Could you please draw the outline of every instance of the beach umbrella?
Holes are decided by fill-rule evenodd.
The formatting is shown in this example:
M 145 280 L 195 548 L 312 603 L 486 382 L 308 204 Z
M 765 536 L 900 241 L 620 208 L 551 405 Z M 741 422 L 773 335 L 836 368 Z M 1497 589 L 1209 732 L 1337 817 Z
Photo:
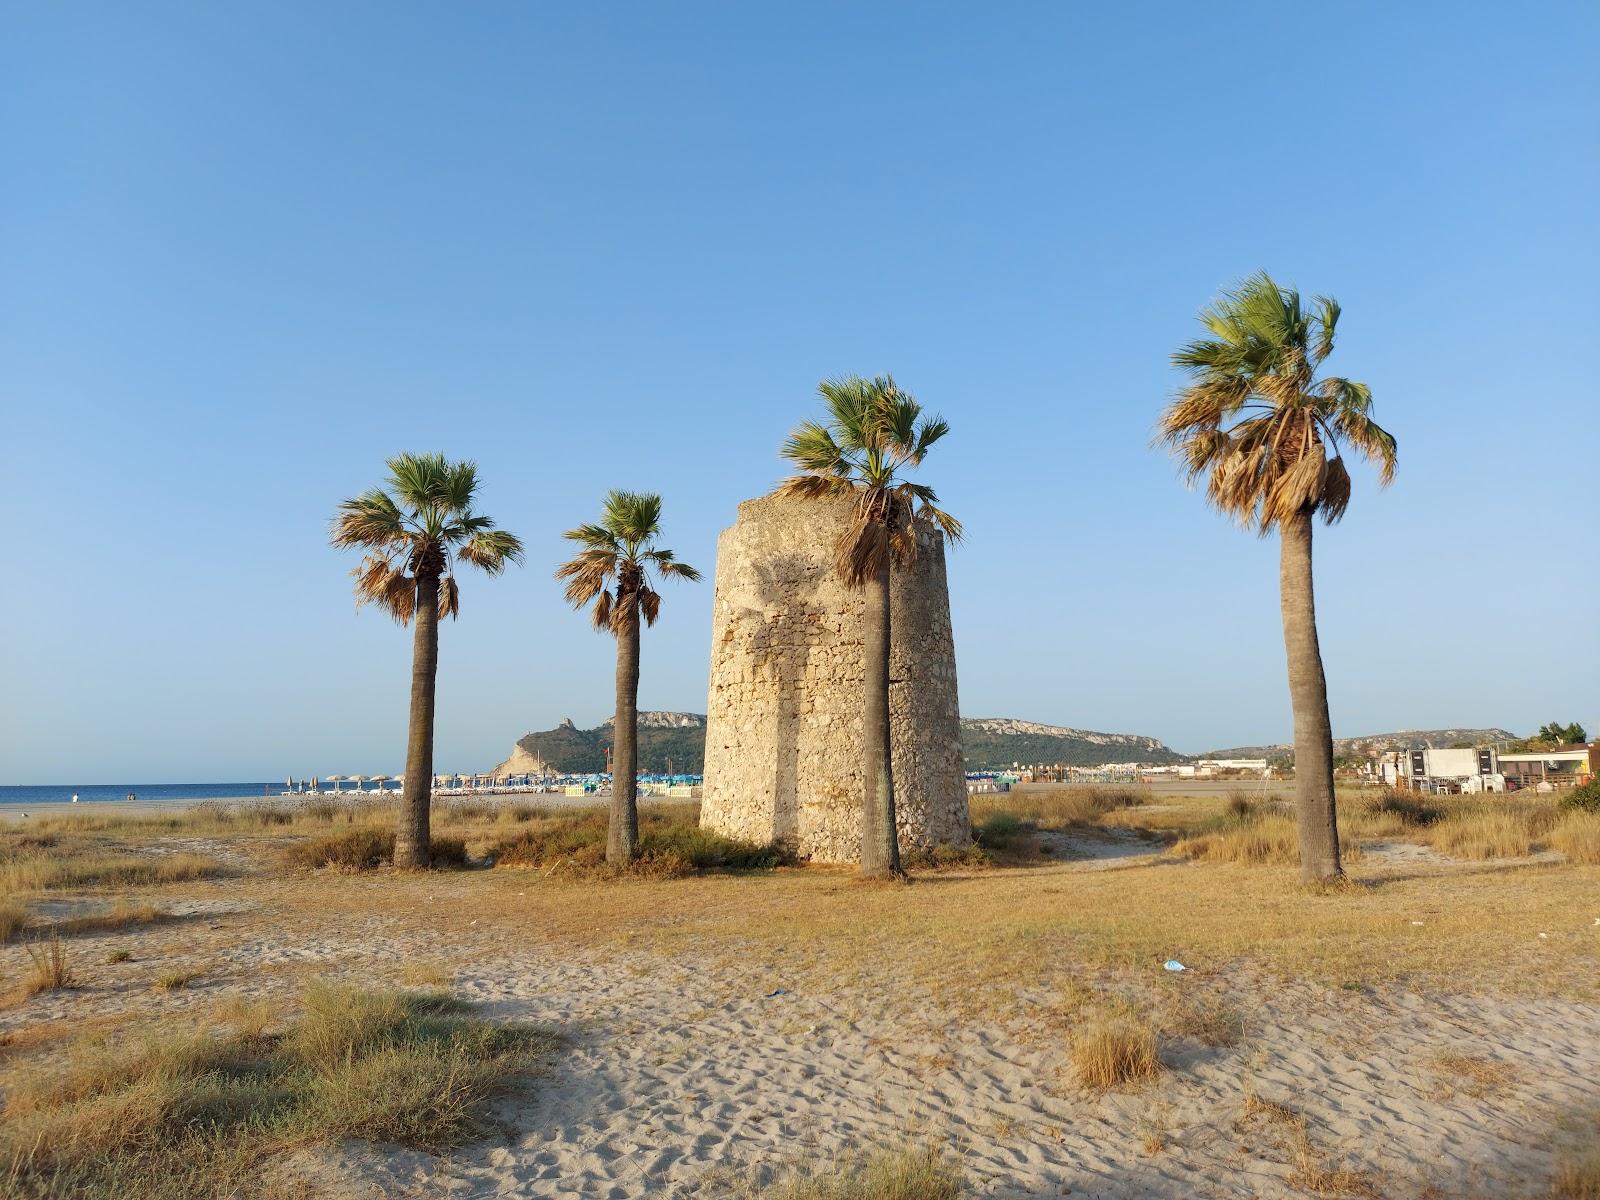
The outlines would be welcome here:
M 339 790 L 339 783 L 347 777 L 342 775 L 336 774 L 327 777 L 327 781 L 333 784 L 333 789 L 336 794 Z

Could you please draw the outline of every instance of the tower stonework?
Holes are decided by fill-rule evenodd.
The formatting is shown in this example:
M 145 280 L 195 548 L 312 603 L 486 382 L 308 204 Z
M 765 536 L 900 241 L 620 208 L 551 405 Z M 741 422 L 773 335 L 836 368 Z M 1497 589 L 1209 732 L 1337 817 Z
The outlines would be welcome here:
M 846 588 L 834 569 L 834 548 L 852 518 L 850 499 L 764 498 L 740 503 L 735 523 L 718 541 L 701 825 L 726 835 L 762 843 L 780 841 L 804 858 L 823 863 L 859 862 L 861 837 L 864 658 L 861 590 Z M 922 534 L 915 563 L 892 572 L 890 697 L 897 824 L 902 850 L 971 841 L 960 733 L 956 673 L 941 534 Z

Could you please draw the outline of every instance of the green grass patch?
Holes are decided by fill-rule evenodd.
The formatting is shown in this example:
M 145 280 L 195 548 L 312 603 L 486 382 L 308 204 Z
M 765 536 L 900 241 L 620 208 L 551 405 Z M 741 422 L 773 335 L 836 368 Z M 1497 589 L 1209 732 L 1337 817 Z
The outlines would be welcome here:
M 370 992 L 319 985 L 305 994 L 302 1014 L 276 1034 L 258 1023 L 222 1024 L 151 1036 L 129 1047 L 123 1039 L 75 1043 L 66 1060 L 7 1079 L 5 1119 L 0 1126 L 0 1176 L 18 1197 L 99 1200 L 133 1196 L 157 1200 L 259 1196 L 267 1187 L 261 1164 L 283 1150 L 356 1138 L 439 1153 L 481 1136 L 490 1099 L 524 1085 L 558 1041 L 549 1031 L 483 1021 L 464 1003 L 439 993 Z

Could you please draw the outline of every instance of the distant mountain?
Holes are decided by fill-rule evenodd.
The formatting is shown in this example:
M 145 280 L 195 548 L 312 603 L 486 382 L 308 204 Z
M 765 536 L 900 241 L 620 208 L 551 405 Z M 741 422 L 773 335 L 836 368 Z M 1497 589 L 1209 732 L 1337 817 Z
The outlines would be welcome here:
M 1155 738 L 1140 735 L 1103 733 L 1009 718 L 980 718 L 961 721 L 964 756 L 969 769 L 1008 767 L 1014 762 L 1089 765 L 1111 762 L 1173 763 L 1185 759 Z M 612 718 L 593 729 L 578 729 L 568 717 L 552 730 L 529 733 L 517 741 L 514 753 L 495 770 L 518 773 L 536 769 L 536 760 L 563 774 L 604 771 L 606 747 L 612 745 Z M 703 771 L 706 718 L 703 714 L 675 712 L 640 712 L 639 759 L 641 771 L 660 774 L 670 769 L 683 774 Z
M 964 755 L 968 769 L 1008 767 L 1015 763 L 1091 766 L 1107 763 L 1130 763 L 1161 764 L 1185 761 L 1185 757 L 1151 736 L 1107 733 L 1044 724 L 1012 718 L 973 718 L 961 720 Z
M 706 717 L 700 714 L 656 711 L 639 712 L 638 755 L 640 769 L 647 773 L 699 773 L 703 768 Z M 516 742 L 516 751 L 503 767 L 514 762 L 528 763 L 527 755 L 542 761 L 550 769 L 562 773 L 587 773 L 605 771 L 605 749 L 613 744 L 613 717 L 591 730 L 578 729 L 568 717 L 552 730 L 528 733 Z
M 1347 738 L 1334 739 L 1335 758 L 1348 757 L 1366 758 L 1370 755 L 1388 751 L 1424 748 L 1449 748 L 1455 746 L 1478 746 L 1513 740 L 1518 736 L 1500 728 L 1452 728 L 1428 730 L 1405 730 Z M 1207 751 L 1195 758 L 1266 758 L 1272 761 L 1287 762 L 1293 758 L 1293 745 L 1281 743 Z

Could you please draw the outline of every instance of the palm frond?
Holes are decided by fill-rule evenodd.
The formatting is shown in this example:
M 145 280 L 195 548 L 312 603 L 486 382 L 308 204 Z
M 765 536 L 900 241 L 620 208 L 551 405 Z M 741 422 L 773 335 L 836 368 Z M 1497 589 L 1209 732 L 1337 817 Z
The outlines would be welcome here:
M 333 523 L 330 540 L 334 548 L 392 548 L 404 543 L 412 536 L 404 515 L 391 497 L 381 489 L 372 489 L 358 496 L 341 502 Z
M 445 575 L 440 581 L 438 601 L 438 614 L 441 619 L 447 618 L 456 619 L 459 614 L 459 590 L 456 578 L 452 575 Z
M 1215 507 L 1264 534 L 1292 513 L 1316 509 L 1336 521 L 1350 503 L 1350 478 L 1337 449 L 1341 441 L 1356 447 L 1380 467 L 1380 482 L 1387 484 L 1395 469 L 1394 439 L 1370 419 L 1371 394 L 1366 385 L 1340 379 L 1316 379 L 1316 369 L 1332 352 L 1341 309 L 1333 298 L 1317 296 L 1307 306 L 1297 291 L 1280 285 L 1261 271 L 1201 310 L 1200 320 L 1212 337 L 1189 343 L 1173 354 L 1173 362 L 1193 380 L 1175 396 L 1160 416 L 1155 440 L 1173 452 L 1191 482 L 1207 475 L 1207 498 Z
M 456 553 L 460 559 L 492 576 L 502 573 L 508 565 L 522 562 L 524 549 L 520 539 L 507 531 L 488 528 L 475 533 L 457 548 Z

